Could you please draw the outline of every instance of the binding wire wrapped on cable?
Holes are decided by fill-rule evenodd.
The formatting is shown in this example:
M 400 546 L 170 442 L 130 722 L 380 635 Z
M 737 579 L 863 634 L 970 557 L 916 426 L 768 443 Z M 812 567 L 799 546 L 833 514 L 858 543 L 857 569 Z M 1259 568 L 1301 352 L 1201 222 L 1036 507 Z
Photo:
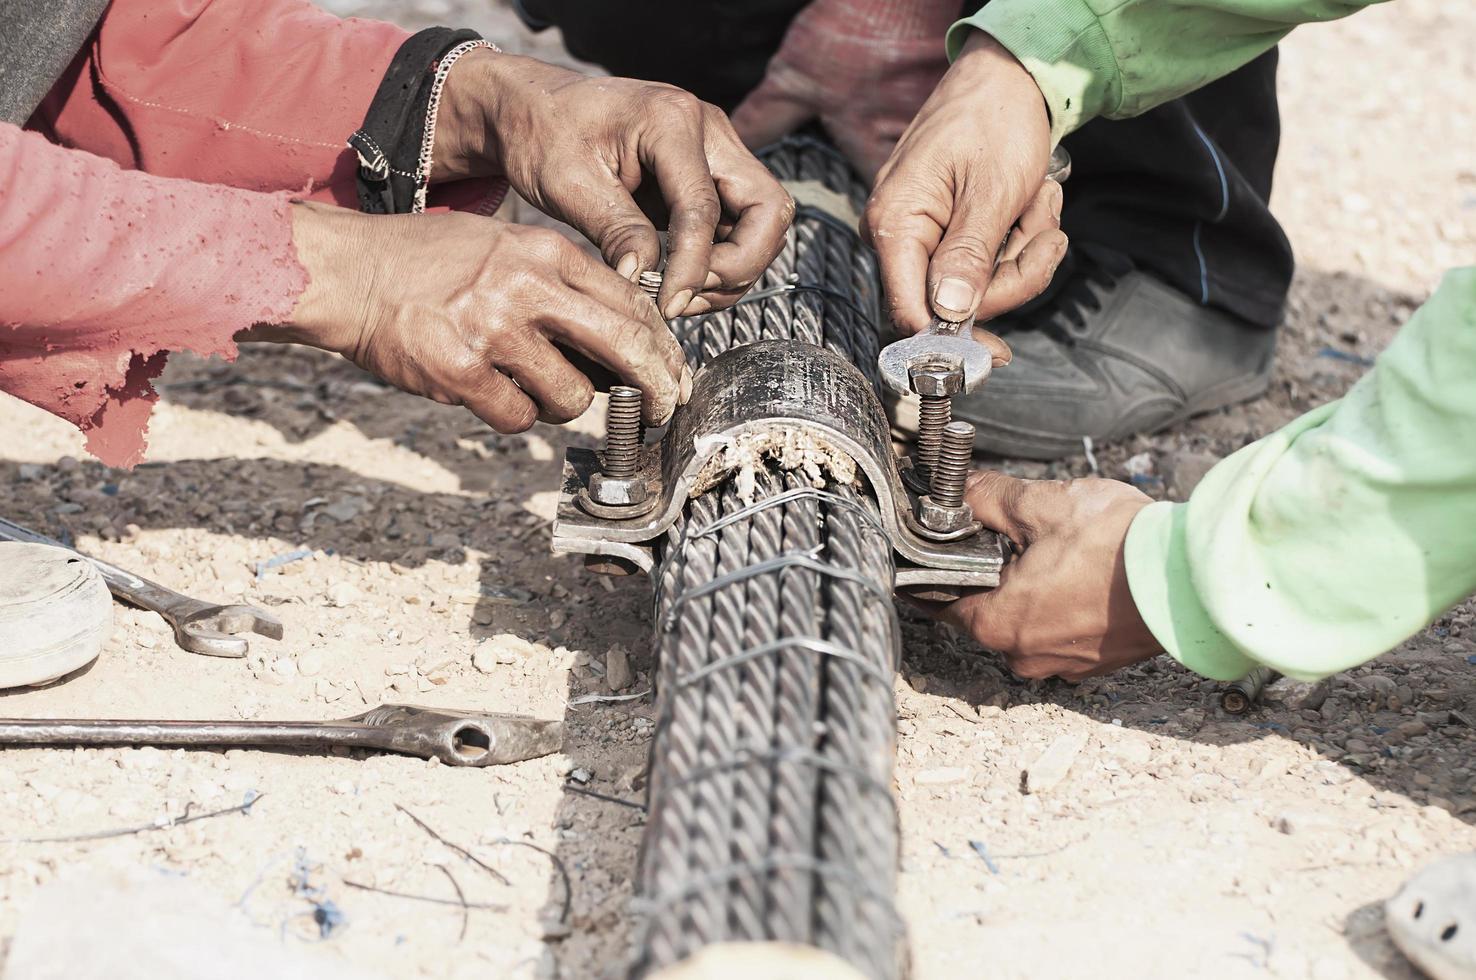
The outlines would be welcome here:
M 894 903 L 898 856 L 897 812 L 890 788 L 897 733 L 892 688 L 899 650 L 891 547 L 868 492 L 824 469 L 791 469 L 759 455 L 743 480 L 735 473 L 692 501 L 668 535 L 656 581 L 658 722 L 652 751 L 648 823 L 639 866 L 637 977 L 674 963 L 713 943 L 774 940 L 808 944 L 830 951 L 869 977 L 890 978 L 905 972 L 906 937 Z M 840 156 L 823 143 L 789 139 L 761 155 L 801 201 L 787 246 L 751 294 L 732 309 L 672 324 L 695 367 L 734 346 L 780 337 L 820 345 L 849 358 L 876 384 L 878 293 L 875 262 L 846 216 L 860 213 L 866 194 Z M 835 205 L 825 211 L 806 198 Z

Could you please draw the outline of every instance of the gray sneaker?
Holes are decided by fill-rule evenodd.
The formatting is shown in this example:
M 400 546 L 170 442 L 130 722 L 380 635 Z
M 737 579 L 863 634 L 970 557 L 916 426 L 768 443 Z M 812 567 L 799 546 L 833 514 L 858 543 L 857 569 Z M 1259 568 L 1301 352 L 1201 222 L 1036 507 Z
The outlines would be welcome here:
M 1139 270 L 1120 254 L 1091 246 L 1074 247 L 1054 293 L 1006 319 L 986 325 L 1003 332 L 1015 355 L 1010 365 L 997 371 L 976 393 L 954 399 L 953 415 L 977 425 L 976 449 L 1001 456 L 1053 459 L 1081 452 L 1085 436 L 1099 444 L 1165 428 L 1191 416 L 1254 397 L 1267 390 L 1274 358 L 1275 332 L 1201 305 Z

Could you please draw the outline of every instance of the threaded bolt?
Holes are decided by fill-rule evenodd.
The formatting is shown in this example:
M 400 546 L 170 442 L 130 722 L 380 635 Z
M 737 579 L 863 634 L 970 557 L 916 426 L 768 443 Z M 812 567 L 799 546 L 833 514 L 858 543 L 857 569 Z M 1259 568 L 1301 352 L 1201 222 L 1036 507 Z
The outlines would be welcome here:
M 642 271 L 638 277 L 638 285 L 650 298 L 654 304 L 658 301 L 658 295 L 663 282 L 663 273 L 656 271 Z
M 931 476 L 930 493 L 936 504 L 942 507 L 958 507 L 963 505 L 964 492 L 967 474 L 973 455 L 975 427 L 968 422 L 949 422 L 944 426 L 936 465 Z
M 920 395 L 919 424 L 914 468 L 921 483 L 925 486 L 931 485 L 934 470 L 938 464 L 944 429 L 951 423 L 951 397 L 944 395 Z
M 643 395 L 641 389 L 630 386 L 613 386 L 610 392 L 606 428 L 605 451 L 602 472 L 610 478 L 621 479 L 633 478 L 637 471 L 643 436 L 642 411 Z

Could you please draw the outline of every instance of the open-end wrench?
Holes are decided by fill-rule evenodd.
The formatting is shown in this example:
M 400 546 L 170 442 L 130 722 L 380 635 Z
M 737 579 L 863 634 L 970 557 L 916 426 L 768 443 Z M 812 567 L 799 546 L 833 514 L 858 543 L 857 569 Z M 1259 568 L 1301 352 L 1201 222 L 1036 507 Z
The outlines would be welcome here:
M 563 726 L 561 721 L 536 719 L 524 716 L 387 704 L 349 718 L 325 721 L 207 721 L 0 719 L 0 748 L 21 745 L 77 746 L 126 744 L 178 747 L 343 747 L 387 751 L 442 761 L 445 765 L 478 767 L 512 763 L 548 755 L 562 748 Z
M 951 322 L 935 316 L 922 332 L 887 345 L 878 356 L 880 375 L 887 386 L 904 395 L 914 391 L 913 374 L 919 371 L 959 371 L 961 379 L 960 393 L 972 392 L 989 377 L 993 359 L 988 349 L 973 339 L 974 317 L 960 322 Z M 1060 183 L 1070 175 L 1071 161 L 1066 151 L 1058 146 L 1051 154 L 1047 177 Z
M 231 658 L 245 658 L 249 648 L 247 638 L 236 634 L 249 632 L 272 639 L 283 638 L 283 625 L 275 616 L 254 606 L 241 604 L 212 604 L 183 595 L 97 558 L 76 552 L 98 568 L 113 595 L 122 601 L 159 614 L 173 629 L 177 645 L 187 651 L 204 655 Z M 24 542 L 64 547 L 61 543 L 29 529 L 0 518 L 0 541 Z

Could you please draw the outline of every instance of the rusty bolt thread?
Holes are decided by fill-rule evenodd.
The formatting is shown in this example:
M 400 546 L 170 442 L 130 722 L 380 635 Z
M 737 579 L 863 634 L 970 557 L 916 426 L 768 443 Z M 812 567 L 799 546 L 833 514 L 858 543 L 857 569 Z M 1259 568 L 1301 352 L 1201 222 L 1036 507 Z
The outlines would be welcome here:
M 643 395 L 641 389 L 630 386 L 613 386 L 610 392 L 607 416 L 605 450 L 602 472 L 610 478 L 629 479 L 636 475 L 644 433 L 642 422 Z
M 942 428 L 941 441 L 937 462 L 931 474 L 930 491 L 935 503 L 943 507 L 962 507 L 967 474 L 973 455 L 975 427 L 967 422 L 949 422 Z
M 933 472 L 938 463 L 944 430 L 951 422 L 951 399 L 947 396 L 932 396 L 920 395 L 919 425 L 915 458 L 915 467 L 918 476 L 924 484 L 931 486 Z

